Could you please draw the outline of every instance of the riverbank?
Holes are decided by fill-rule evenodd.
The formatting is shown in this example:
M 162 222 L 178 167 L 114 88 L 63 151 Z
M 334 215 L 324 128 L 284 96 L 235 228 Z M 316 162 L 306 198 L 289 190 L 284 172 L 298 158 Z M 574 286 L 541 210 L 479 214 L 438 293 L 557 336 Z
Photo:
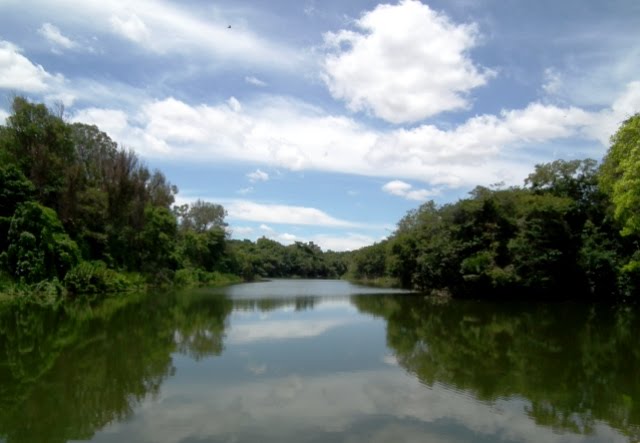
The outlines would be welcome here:
M 156 289 L 175 289 L 199 287 L 220 287 L 243 282 L 243 278 L 230 273 L 208 272 L 197 269 L 181 269 L 162 279 L 153 280 L 148 276 L 138 273 L 120 273 L 113 270 L 89 266 L 74 273 L 71 278 L 65 278 L 62 282 L 57 279 L 47 280 L 32 284 L 14 282 L 5 277 L 0 279 L 0 304 L 8 304 L 28 302 L 43 305 L 52 305 L 68 303 L 81 299 L 91 302 L 95 302 L 105 299 Z

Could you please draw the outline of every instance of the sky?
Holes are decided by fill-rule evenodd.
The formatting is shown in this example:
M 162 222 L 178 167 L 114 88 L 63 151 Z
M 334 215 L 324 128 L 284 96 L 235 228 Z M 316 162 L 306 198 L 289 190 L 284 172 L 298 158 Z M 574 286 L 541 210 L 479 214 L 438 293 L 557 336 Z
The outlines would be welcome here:
M 268 237 L 284 243 L 313 241 L 324 249 L 347 250 L 369 245 L 390 235 L 406 212 L 431 199 L 441 205 L 464 197 L 476 186 L 519 186 L 536 165 L 558 159 L 602 158 L 618 125 L 640 110 L 640 4 L 637 0 L 452 0 L 375 2 L 366 0 L 176 1 L 149 0 L 0 0 L 0 125 L 9 114 L 11 98 L 17 94 L 54 107 L 64 105 L 64 119 L 97 125 L 123 147 L 135 150 L 151 169 L 160 169 L 179 190 L 177 204 L 201 199 L 224 205 L 233 239 Z

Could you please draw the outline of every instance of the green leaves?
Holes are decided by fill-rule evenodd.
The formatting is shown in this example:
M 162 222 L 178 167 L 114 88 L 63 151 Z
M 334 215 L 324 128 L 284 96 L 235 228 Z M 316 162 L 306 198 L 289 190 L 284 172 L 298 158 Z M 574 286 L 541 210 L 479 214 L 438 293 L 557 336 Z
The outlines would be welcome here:
M 65 276 L 66 272 L 78 263 L 80 258 L 79 250 L 75 242 L 69 238 L 55 212 L 51 209 L 34 202 L 27 202 L 19 205 L 12 219 L 8 235 L 8 249 L 3 255 L 4 265 L 11 275 L 28 283 L 32 283 L 56 277 L 61 279 Z

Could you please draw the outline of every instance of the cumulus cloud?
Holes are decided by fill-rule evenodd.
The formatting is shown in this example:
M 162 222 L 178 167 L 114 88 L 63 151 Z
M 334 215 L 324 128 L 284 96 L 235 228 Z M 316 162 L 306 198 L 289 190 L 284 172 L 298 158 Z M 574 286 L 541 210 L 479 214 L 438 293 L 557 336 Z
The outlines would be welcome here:
M 256 86 L 260 87 L 264 87 L 267 86 L 267 83 L 253 76 L 246 76 L 244 79 L 246 83 Z
M 59 85 L 64 81 L 64 77 L 60 75 L 53 75 L 49 73 L 40 65 L 32 63 L 28 58 L 21 54 L 21 50 L 17 46 L 10 42 L 6 41 L 0 41 L 0 89 L 7 89 L 37 93 L 45 92 L 50 89 L 52 85 Z
M 521 109 L 506 109 L 496 114 L 477 115 L 456 126 L 444 128 L 431 124 L 423 124 L 411 128 L 377 129 L 345 116 L 328 114 L 321 109 L 293 99 L 275 96 L 262 96 L 244 104 L 237 112 L 225 101 L 215 104 L 192 105 L 173 98 L 142 103 L 139 108 L 126 113 L 111 109 L 102 110 L 94 108 L 78 111 L 74 120 L 94 123 L 106 130 L 117 140 L 137 149 L 145 156 L 186 159 L 198 161 L 225 161 L 244 162 L 292 170 L 314 170 L 418 181 L 437 187 L 456 188 L 503 181 L 508 184 L 520 184 L 535 163 L 548 160 L 552 154 L 538 149 L 534 156 L 527 149 L 577 137 L 603 148 L 618 124 L 640 107 L 640 82 L 633 82 L 611 106 L 597 111 L 568 106 L 559 106 L 534 102 Z
M 268 181 L 270 177 L 269 177 L 268 173 L 265 172 L 260 170 L 261 169 L 256 169 L 256 170 L 247 174 L 246 175 L 250 182 L 255 183 L 255 182 L 264 181 Z
M 387 121 L 395 123 L 415 122 L 445 111 L 464 109 L 470 105 L 466 94 L 472 89 L 485 84 L 494 73 L 490 70 L 477 67 L 467 54 L 478 42 L 478 32 L 475 24 L 457 24 L 445 15 L 416 0 L 404 0 L 396 5 L 384 4 L 365 14 L 355 22 L 357 31 L 345 30 L 325 34 L 324 39 L 326 45 L 330 50 L 324 61 L 324 79 L 333 97 L 345 101 L 351 111 L 366 110 Z
M 44 23 L 38 31 L 39 34 L 41 35 L 56 47 L 67 49 L 72 49 L 77 47 L 79 45 L 77 43 L 61 33 L 60 29 L 50 23 Z
M 399 196 L 409 200 L 424 201 L 428 198 L 439 194 L 439 190 L 414 189 L 411 184 L 398 180 L 394 180 L 383 185 L 382 190 L 389 194 Z

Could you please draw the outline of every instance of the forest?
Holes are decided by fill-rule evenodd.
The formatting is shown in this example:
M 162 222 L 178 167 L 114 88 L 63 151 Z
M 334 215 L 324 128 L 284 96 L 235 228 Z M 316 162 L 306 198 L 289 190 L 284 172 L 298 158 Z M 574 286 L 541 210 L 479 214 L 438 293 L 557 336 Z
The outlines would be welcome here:
M 161 171 L 149 169 L 133 150 L 124 149 L 96 126 L 65 122 L 63 109 L 56 110 L 17 96 L 5 125 L 0 127 L 0 298 L 30 297 L 49 302 L 123 291 L 153 285 L 213 285 L 273 277 L 339 278 L 414 289 L 428 293 L 481 298 L 530 298 L 583 297 L 612 300 L 637 299 L 640 285 L 640 113 L 625 121 L 611 140 L 611 145 L 602 162 L 589 159 L 538 164 L 521 187 L 476 187 L 466 199 L 441 206 L 430 200 L 401 218 L 394 233 L 383 241 L 350 253 L 323 252 L 317 244 L 298 242 L 285 246 L 266 238 L 250 241 L 231 240 L 223 205 L 199 200 L 187 205 L 174 205 L 178 190 Z

